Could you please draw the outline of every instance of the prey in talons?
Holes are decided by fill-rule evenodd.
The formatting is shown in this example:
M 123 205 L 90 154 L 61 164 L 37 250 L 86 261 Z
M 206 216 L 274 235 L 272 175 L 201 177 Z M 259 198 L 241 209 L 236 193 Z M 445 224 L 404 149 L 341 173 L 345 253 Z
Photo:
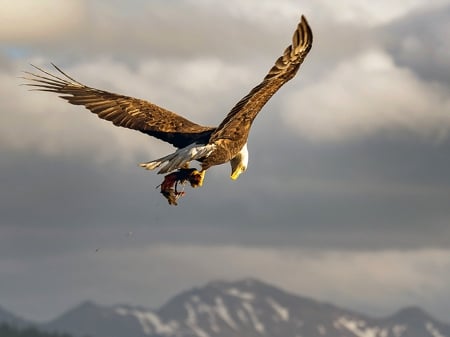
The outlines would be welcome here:
M 193 188 L 202 186 L 205 174 L 205 170 L 199 171 L 194 168 L 181 168 L 165 176 L 163 182 L 159 185 L 161 194 L 165 197 L 170 205 L 176 205 L 179 198 L 185 195 L 184 186 L 188 181 Z M 183 189 L 180 191 L 177 189 L 179 184 L 183 186 Z

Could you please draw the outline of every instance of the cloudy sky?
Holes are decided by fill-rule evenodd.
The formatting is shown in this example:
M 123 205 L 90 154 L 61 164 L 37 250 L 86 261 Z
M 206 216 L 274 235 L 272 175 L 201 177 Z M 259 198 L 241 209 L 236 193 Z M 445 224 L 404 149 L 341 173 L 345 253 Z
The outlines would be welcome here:
M 127 303 L 157 308 L 177 292 L 216 279 L 234 280 L 252 276 L 294 292 L 374 315 L 388 315 L 405 305 L 420 305 L 440 319 L 450 322 L 450 95 L 450 0 L 310 1 L 288 0 L 186 0 L 118 1 L 0 0 L 0 220 L 0 306 L 32 320 L 46 321 L 88 298 L 103 304 Z M 236 182 L 229 180 L 229 165 L 209 169 L 204 187 L 195 190 L 188 188 L 178 207 L 170 207 L 155 188 L 163 178 L 136 165 L 168 153 L 173 147 L 130 130 L 116 128 L 82 108 L 70 105 L 51 94 L 27 91 L 20 83 L 21 70 L 32 70 L 30 63 L 48 68 L 53 61 L 78 80 L 95 87 L 150 100 L 202 124 L 217 125 L 233 105 L 259 82 L 288 44 L 301 14 L 306 15 L 314 32 L 314 46 L 297 76 L 277 93 L 257 118 L 249 138 L 250 161 L 248 170 Z

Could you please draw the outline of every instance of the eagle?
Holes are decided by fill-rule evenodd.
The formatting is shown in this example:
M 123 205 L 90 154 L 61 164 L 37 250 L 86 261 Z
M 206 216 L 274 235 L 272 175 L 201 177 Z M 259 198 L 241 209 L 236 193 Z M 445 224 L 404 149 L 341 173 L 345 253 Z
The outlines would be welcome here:
M 133 129 L 171 144 L 178 150 L 161 158 L 140 164 L 144 169 L 151 170 L 159 168 L 158 174 L 166 174 L 163 181 L 158 187 L 170 205 L 176 205 L 180 196 L 184 195 L 184 190 L 178 191 L 178 184 L 185 185 L 188 181 L 193 188 L 203 186 L 206 171 L 211 167 L 229 162 L 231 166 L 231 179 L 235 180 L 247 169 L 248 163 L 247 141 L 253 121 L 268 100 L 288 81 L 294 77 L 312 47 L 313 35 L 306 18 L 302 15 L 293 36 L 291 44 L 287 47 L 261 82 L 236 104 L 217 127 L 205 126 L 193 122 L 177 114 L 148 101 L 93 88 L 78 82 L 52 63 L 56 73 L 52 73 L 33 65 L 35 72 L 25 71 L 25 85 L 30 86 L 30 90 L 53 92 L 63 99 L 74 105 L 82 105 L 100 118 L 111 122 L 116 126 Z M 199 161 L 200 169 L 190 168 L 191 161 Z

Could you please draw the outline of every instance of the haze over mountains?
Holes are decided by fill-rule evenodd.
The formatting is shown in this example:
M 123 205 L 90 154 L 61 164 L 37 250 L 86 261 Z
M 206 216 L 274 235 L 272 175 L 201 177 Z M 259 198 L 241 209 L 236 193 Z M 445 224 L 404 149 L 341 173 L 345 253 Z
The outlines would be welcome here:
M 416 307 L 404 308 L 391 316 L 383 318 L 375 318 L 330 304 L 289 293 L 268 284 L 252 279 L 233 282 L 216 281 L 199 288 L 188 290 L 177 295 L 160 308 L 155 310 L 141 307 L 126 305 L 102 306 L 90 301 L 84 302 L 53 320 L 42 324 L 33 324 L 44 331 L 66 332 L 76 337 L 88 336 L 93 337 L 234 337 L 261 337 L 265 336 L 278 337 L 440 337 L 450 337 L 450 325 L 437 321 L 421 309 Z M 32 324 L 0 308 L 0 321 L 21 326 Z

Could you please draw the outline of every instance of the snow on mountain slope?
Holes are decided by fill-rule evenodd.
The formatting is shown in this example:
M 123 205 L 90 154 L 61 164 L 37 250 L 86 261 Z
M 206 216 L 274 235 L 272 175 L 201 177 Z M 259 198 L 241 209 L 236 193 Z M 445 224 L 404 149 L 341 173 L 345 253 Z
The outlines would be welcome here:
M 418 308 L 406 308 L 387 318 L 376 319 L 328 304 L 288 293 L 270 285 L 251 279 L 234 282 L 212 282 L 200 288 L 191 289 L 176 296 L 158 310 L 122 305 L 107 307 L 88 302 L 84 303 L 51 322 L 41 326 L 45 330 L 68 332 L 75 336 L 108 337 L 450 337 L 450 326 L 437 321 Z

